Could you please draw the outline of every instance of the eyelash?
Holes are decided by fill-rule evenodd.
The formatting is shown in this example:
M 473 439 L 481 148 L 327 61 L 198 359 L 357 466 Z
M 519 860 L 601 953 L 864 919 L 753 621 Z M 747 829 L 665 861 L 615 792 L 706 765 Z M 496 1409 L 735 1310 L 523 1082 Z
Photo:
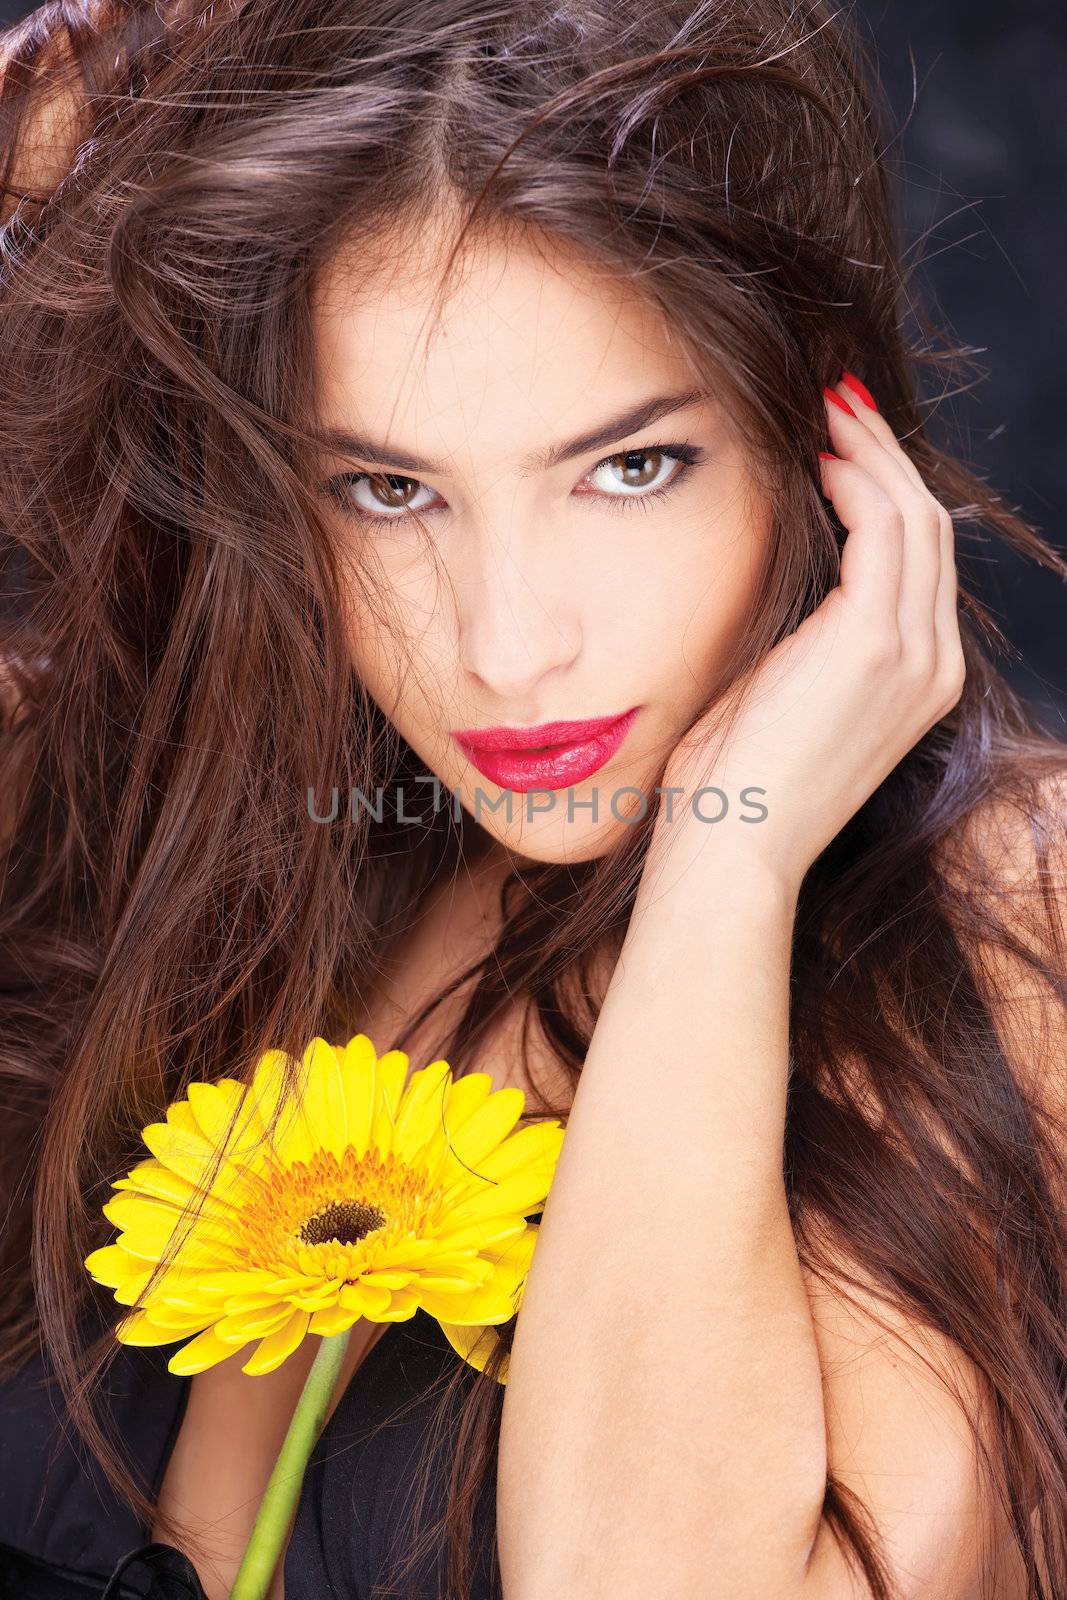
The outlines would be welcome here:
M 665 483 L 644 492 L 611 494 L 593 490 L 588 492 L 588 497 L 606 501 L 615 511 L 637 505 L 647 511 L 649 501 L 674 491 L 705 457 L 705 450 L 686 441 L 652 444 L 612 453 L 594 464 L 585 476 L 590 477 L 602 468 L 626 456 L 660 455 L 676 461 L 679 467 Z M 360 481 L 375 477 L 396 478 L 403 482 L 422 483 L 404 474 L 375 473 L 359 470 L 340 474 L 327 482 L 326 488 L 338 501 L 345 513 L 368 523 L 383 524 L 403 522 L 416 513 L 406 512 L 376 514 L 344 502 L 343 489 Z M 417 515 L 428 515 L 441 507 L 424 508 Z

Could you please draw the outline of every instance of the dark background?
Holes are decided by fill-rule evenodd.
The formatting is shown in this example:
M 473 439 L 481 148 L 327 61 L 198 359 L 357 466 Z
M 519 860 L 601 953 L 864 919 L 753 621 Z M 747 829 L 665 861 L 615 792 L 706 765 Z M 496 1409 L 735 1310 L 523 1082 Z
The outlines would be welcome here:
M 1064 178 L 1067 171 L 1067 20 L 1054 17 L 1061 0 L 843 0 L 873 48 L 892 111 L 893 156 L 903 184 L 905 238 L 912 258 L 922 258 L 918 279 L 927 307 L 954 343 L 970 347 L 981 369 L 971 390 L 939 405 L 933 431 L 981 473 L 1054 547 L 1067 554 L 1067 468 L 1060 442 L 1064 423 L 1064 306 L 1060 292 L 1067 235 Z M 1061 734 L 1067 735 L 1067 587 L 1059 578 L 995 545 L 966 541 L 960 560 L 962 580 L 980 594 L 1025 660 L 1001 662 L 1004 672 Z M 34 9 L 13 0 L 0 0 L 0 23 Z
M 954 448 L 1061 553 L 1067 553 L 1067 462 L 1061 444 L 1065 418 L 1063 259 L 1067 241 L 1065 178 L 1067 171 L 1067 12 L 1058 0 L 858 0 L 854 13 L 863 35 L 874 42 L 881 80 L 892 107 L 908 246 L 928 234 L 919 252 L 925 262 L 917 277 L 928 308 L 955 343 L 969 347 L 987 376 L 939 411 L 935 435 Z M 1005 673 L 1063 735 L 1067 730 L 1067 587 L 1061 579 L 996 545 L 978 546 L 968 541 L 960 563 L 963 580 L 987 602 L 1002 629 L 1025 656 L 1022 663 L 1001 662 Z

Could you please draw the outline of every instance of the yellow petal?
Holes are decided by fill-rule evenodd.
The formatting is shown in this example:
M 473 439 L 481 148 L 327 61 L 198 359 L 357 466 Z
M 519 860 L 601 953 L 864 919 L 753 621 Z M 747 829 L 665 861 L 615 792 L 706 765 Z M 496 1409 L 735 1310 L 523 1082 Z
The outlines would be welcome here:
M 218 1083 L 191 1083 L 186 1091 L 199 1130 L 211 1146 L 217 1147 L 223 1144 L 235 1144 L 248 1126 L 248 1115 L 239 1114 L 245 1101 L 245 1085 L 235 1082 L 234 1078 L 219 1078 Z
M 407 1320 L 414 1316 L 419 1307 L 419 1298 L 411 1289 L 397 1290 L 391 1295 L 391 1303 L 385 1311 L 378 1313 L 373 1320 L 387 1322 Z
M 449 1208 L 461 1204 L 468 1196 L 482 1192 L 486 1185 L 517 1177 L 524 1172 L 535 1174 L 543 1189 L 541 1198 L 545 1198 L 550 1188 L 561 1151 L 565 1130 L 556 1119 L 525 1125 L 470 1166 L 471 1170 L 451 1168 L 452 1177 L 441 1198 L 442 1210 L 447 1214 Z
M 528 1273 L 540 1229 L 538 1223 L 528 1223 L 523 1234 L 503 1242 L 498 1246 L 492 1247 L 484 1253 L 495 1261 L 496 1268 L 494 1280 L 499 1286 L 505 1283 L 512 1287 L 516 1286 Z
M 483 1072 L 471 1072 L 453 1081 L 449 1088 L 445 1108 L 445 1119 L 450 1135 L 455 1135 L 472 1115 L 483 1105 L 493 1091 L 493 1080 L 490 1074 Z
M 363 1271 L 358 1281 L 365 1286 L 385 1289 L 391 1291 L 407 1287 L 415 1275 L 412 1271 Z
M 497 1183 L 489 1183 L 482 1191 L 474 1193 L 454 1204 L 446 1214 L 449 1222 L 456 1227 L 494 1218 L 503 1214 L 529 1210 L 546 1199 L 553 1175 L 546 1162 L 545 1167 L 533 1166 Z
M 295 1297 L 291 1303 L 292 1309 L 301 1311 L 313 1316 L 321 1311 L 329 1310 L 339 1304 L 336 1292 L 328 1295 L 302 1295 Z
M 446 1060 L 439 1059 L 413 1073 L 407 1084 L 398 1110 L 394 1138 L 394 1151 L 400 1158 L 413 1163 L 435 1137 L 446 1138 L 445 1111 L 452 1070 Z
M 525 1104 L 525 1093 L 518 1087 L 506 1087 L 496 1091 L 456 1130 L 451 1130 L 451 1156 L 463 1168 L 476 1166 L 507 1137 L 521 1115 Z M 444 1181 L 451 1181 L 451 1170 L 446 1162 Z
M 474 1287 L 484 1283 L 494 1272 L 494 1263 L 472 1252 L 450 1255 L 441 1252 L 426 1263 L 425 1268 L 415 1274 L 417 1282 L 429 1285 L 430 1279 L 453 1280 L 459 1285 Z
M 167 1124 L 193 1135 L 199 1135 L 199 1128 L 191 1107 L 186 1100 L 182 1099 L 169 1105 L 165 1114 Z
M 276 1369 L 300 1344 L 308 1331 L 309 1315 L 305 1312 L 295 1311 L 281 1328 L 261 1340 L 256 1350 L 242 1368 L 245 1373 L 252 1375 L 261 1375 Z
M 471 1247 L 485 1253 L 495 1246 L 523 1233 L 527 1225 L 523 1215 L 508 1215 L 453 1227 L 447 1213 L 437 1227 L 437 1234 L 443 1249 L 450 1251 Z
M 449 1293 L 419 1289 L 419 1300 L 425 1310 L 439 1321 L 461 1324 L 481 1323 L 494 1324 L 507 1321 L 516 1311 L 511 1295 L 501 1290 L 486 1286 L 463 1293 Z
M 112 1288 L 119 1286 L 132 1276 L 140 1274 L 144 1270 L 142 1262 L 122 1249 L 119 1244 L 112 1244 L 93 1251 L 82 1263 L 97 1282 Z
M 143 1311 L 132 1313 L 120 1321 L 115 1330 L 116 1336 L 121 1343 L 140 1346 L 155 1345 L 170 1343 L 182 1337 L 181 1331 L 161 1326 Z
M 339 1292 L 345 1281 L 344 1279 L 334 1278 L 323 1282 L 320 1286 L 294 1295 L 290 1297 L 294 1306 L 305 1311 L 312 1312 L 329 1307 L 339 1301 Z
M 142 1299 L 152 1279 L 154 1267 L 149 1265 L 144 1270 L 129 1277 L 120 1284 L 114 1287 L 114 1296 L 118 1305 L 135 1305 Z
M 171 1120 L 172 1106 L 168 1111 L 168 1122 L 151 1124 L 143 1130 L 144 1143 L 163 1165 L 196 1186 L 203 1186 L 214 1162 L 214 1152 L 195 1124 L 191 1128 L 175 1125 Z
M 139 1163 L 131 1169 L 127 1176 L 116 1181 L 113 1187 L 120 1190 L 146 1194 L 183 1207 L 192 1202 L 199 1193 L 190 1182 L 169 1169 L 153 1157 Z
M 320 1147 L 331 1152 L 340 1160 L 348 1143 L 348 1122 L 347 1089 L 342 1061 L 335 1049 L 320 1037 L 315 1037 L 304 1052 L 303 1064 L 307 1075 L 302 1102 L 307 1134 L 313 1148 Z
M 166 1310 L 184 1314 L 190 1317 L 194 1314 L 199 1317 L 201 1323 L 212 1320 L 224 1314 L 224 1308 L 210 1298 L 197 1293 L 194 1287 L 176 1291 L 168 1286 L 169 1275 L 164 1275 L 162 1290 L 153 1287 L 147 1298 L 144 1308 L 153 1315 Z
M 324 1336 L 331 1336 L 351 1327 L 359 1318 L 359 1312 L 350 1310 L 339 1305 L 314 1312 L 310 1317 L 309 1332 Z
M 220 1340 L 231 1345 L 243 1345 L 251 1339 L 263 1337 L 278 1330 L 291 1317 L 292 1309 L 288 1304 L 276 1304 L 272 1307 L 222 1316 L 215 1324 L 215 1332 Z
M 512 1134 L 494 1150 L 488 1153 L 479 1161 L 479 1174 L 497 1181 L 516 1175 L 519 1171 L 532 1167 L 553 1173 L 562 1147 L 565 1131 L 558 1119 L 548 1119 L 525 1125 Z
M 207 1308 L 199 1306 L 185 1307 L 154 1300 L 143 1308 L 151 1320 L 152 1326 L 161 1330 L 170 1330 L 170 1338 L 175 1339 L 199 1330 L 212 1320 L 214 1313 Z
M 482 1325 L 464 1325 L 440 1322 L 441 1329 L 453 1347 L 466 1363 L 479 1370 L 483 1370 L 499 1339 L 494 1327 Z M 510 1351 L 505 1355 L 496 1381 L 506 1382 Z
M 268 1307 L 276 1307 L 279 1303 L 279 1296 L 267 1292 L 238 1294 L 227 1297 L 222 1301 L 221 1314 L 230 1317 L 241 1313 L 258 1311 Z
M 196 1374 L 236 1355 L 235 1345 L 219 1340 L 213 1328 L 209 1327 L 173 1354 L 168 1362 L 168 1370 L 179 1376 Z
M 286 1127 L 295 1118 L 296 1107 L 291 1096 L 283 1097 L 286 1069 L 290 1059 L 284 1051 L 272 1048 L 261 1055 L 254 1070 L 248 1094 L 248 1107 L 260 1135 L 267 1135 L 280 1102 L 282 1107 L 273 1137 L 276 1143 L 283 1137 Z
M 383 1156 L 390 1154 L 394 1146 L 394 1131 L 409 1064 L 409 1058 L 405 1052 L 393 1049 L 378 1058 L 376 1072 L 376 1093 L 371 1138 L 371 1142 Z
M 196 1274 L 196 1283 L 198 1290 L 223 1299 L 233 1294 L 267 1292 L 272 1284 L 272 1275 L 265 1269 L 239 1269 L 200 1272 Z
M 204 1270 L 217 1271 L 233 1263 L 236 1259 L 232 1251 L 216 1239 L 200 1236 L 194 1228 L 187 1233 L 182 1232 L 177 1235 L 177 1246 L 167 1265 L 177 1270 Z M 151 1236 L 143 1236 L 131 1230 L 123 1233 L 120 1242 L 123 1248 L 143 1261 L 157 1261 L 162 1259 L 163 1253 Z
M 119 1228 L 137 1234 L 142 1241 L 154 1240 L 163 1249 L 180 1223 L 183 1232 L 195 1230 L 202 1239 L 215 1239 L 228 1244 L 233 1232 L 226 1224 L 211 1216 L 198 1216 L 195 1211 L 187 1212 L 167 1201 L 144 1195 L 139 1195 L 127 1190 L 115 1193 L 102 1208 L 105 1216 Z
M 169 1201 L 181 1207 L 195 1205 L 204 1216 L 210 1216 L 227 1225 L 232 1223 L 237 1209 L 235 1203 L 242 1178 L 241 1170 L 228 1161 L 223 1163 L 208 1187 L 208 1175 L 213 1167 L 205 1163 L 203 1179 L 195 1184 L 152 1157 L 140 1163 L 124 1178 L 116 1181 L 113 1187 L 117 1190 L 141 1193 Z
M 368 1148 L 373 1124 L 373 1112 L 375 1088 L 377 1080 L 377 1059 L 375 1050 L 367 1035 L 360 1033 L 349 1040 L 342 1053 L 342 1062 L 346 1085 L 348 1121 L 348 1138 L 359 1157 L 365 1155 Z
M 288 1276 L 279 1276 L 270 1278 L 267 1287 L 280 1297 L 295 1295 L 301 1293 L 312 1292 L 323 1280 L 318 1277 L 311 1277 L 305 1274 L 295 1274 Z
M 342 1286 L 337 1297 L 339 1304 L 371 1319 L 375 1318 L 388 1308 L 393 1295 L 387 1289 L 366 1285 L 361 1280 L 354 1284 Z
M 539 1231 L 537 1224 L 530 1224 L 523 1235 L 505 1243 L 494 1266 L 492 1276 L 480 1287 L 465 1295 L 434 1292 L 420 1296 L 426 1310 L 444 1324 L 467 1325 L 477 1322 L 493 1324 L 508 1320 L 520 1303 Z M 497 1314 L 505 1306 L 511 1307 L 505 1316 Z
M 419 1274 L 416 1279 L 416 1288 L 420 1294 L 424 1291 L 435 1291 L 445 1293 L 467 1293 L 473 1286 L 469 1278 L 458 1276 L 449 1276 L 438 1272 L 438 1274 Z
M 434 1238 L 428 1237 L 408 1237 L 396 1240 L 391 1244 L 380 1244 L 376 1246 L 370 1265 L 375 1269 L 394 1268 L 402 1270 L 426 1261 L 439 1253 L 440 1246 Z
M 190 1308 L 194 1305 L 203 1306 L 206 1314 L 212 1307 L 212 1297 L 203 1288 L 203 1277 L 199 1269 L 189 1269 L 184 1266 L 170 1263 L 157 1274 L 151 1293 L 152 1301 L 158 1300 L 162 1303 Z

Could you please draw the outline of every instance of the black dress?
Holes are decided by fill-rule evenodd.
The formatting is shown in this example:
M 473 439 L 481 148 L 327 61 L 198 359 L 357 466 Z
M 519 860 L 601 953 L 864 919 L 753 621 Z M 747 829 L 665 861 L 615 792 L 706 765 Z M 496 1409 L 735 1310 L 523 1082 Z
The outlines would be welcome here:
M 286 1600 L 370 1600 L 374 1582 L 385 1582 L 411 1546 L 413 1476 L 431 1462 L 430 1486 L 416 1525 L 420 1534 L 434 1527 L 445 1508 L 450 1459 L 439 1409 L 442 1386 L 460 1363 L 463 1369 L 457 1409 L 471 1382 L 485 1381 L 462 1363 L 435 1319 L 420 1310 L 409 1321 L 390 1324 L 360 1363 L 320 1437 L 307 1469 L 284 1565 Z M 192 1563 L 169 1545 L 149 1543 L 149 1531 L 111 1490 L 99 1467 L 75 1441 L 39 1363 L 0 1388 L 0 1600 L 205 1600 Z M 131 1462 L 155 1497 L 181 1423 L 191 1380 L 168 1373 L 165 1364 L 174 1347 L 122 1347 L 106 1377 L 107 1420 L 128 1444 Z M 495 1446 L 493 1462 L 483 1481 L 475 1507 L 472 1600 L 501 1600 L 495 1548 Z M 443 1537 L 392 1594 L 402 1600 L 448 1600 Z M 425 1454 L 429 1437 L 438 1441 L 433 1454 Z

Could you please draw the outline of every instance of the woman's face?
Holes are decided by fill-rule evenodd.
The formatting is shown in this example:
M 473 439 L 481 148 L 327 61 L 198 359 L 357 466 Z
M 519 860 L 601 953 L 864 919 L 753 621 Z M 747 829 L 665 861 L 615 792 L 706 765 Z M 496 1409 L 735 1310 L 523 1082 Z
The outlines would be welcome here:
M 353 562 L 348 625 L 354 663 L 371 695 L 445 790 L 453 792 L 507 856 L 550 862 L 587 860 L 608 850 L 645 810 L 654 813 L 662 764 L 711 692 L 743 625 L 764 556 L 770 514 L 725 404 L 699 392 L 676 329 L 633 290 L 553 243 L 482 238 L 452 287 L 436 335 L 425 339 L 447 233 L 441 232 L 383 263 L 369 279 L 359 245 L 337 257 L 313 297 L 320 429 L 331 438 L 321 460 L 328 507 Z M 565 746 L 537 757 L 486 751 L 454 736 L 507 727 L 519 733 L 549 722 L 615 719 L 632 712 L 628 721 L 598 737 L 562 729 Z M 425 810 L 433 787 L 404 798 L 408 814 Z

